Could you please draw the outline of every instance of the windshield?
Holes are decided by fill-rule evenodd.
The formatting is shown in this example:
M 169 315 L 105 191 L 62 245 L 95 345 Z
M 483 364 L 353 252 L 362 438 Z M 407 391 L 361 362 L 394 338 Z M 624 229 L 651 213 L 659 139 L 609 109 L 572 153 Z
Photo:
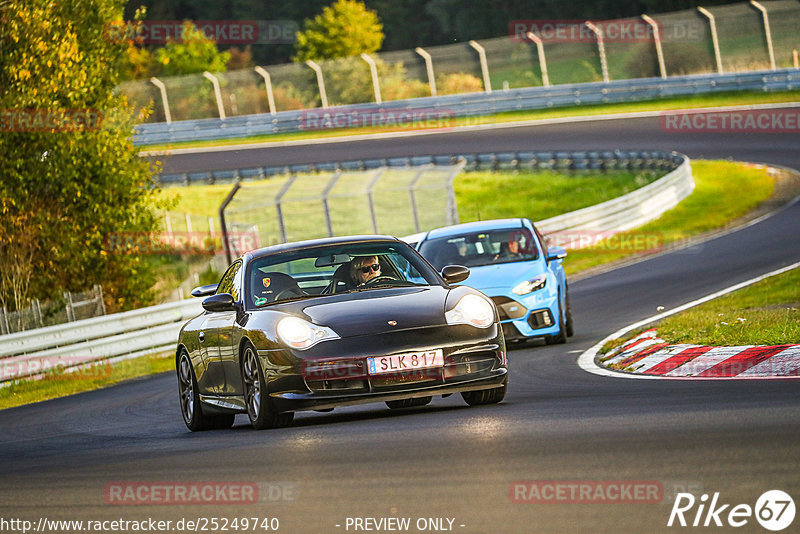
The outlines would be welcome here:
M 534 260 L 538 258 L 539 252 L 535 241 L 530 231 L 526 228 L 517 228 L 475 232 L 429 240 L 422 243 L 419 251 L 436 269 L 440 270 L 447 265 L 461 265 L 470 267 L 494 264 Z
M 276 302 L 319 297 L 328 295 L 390 287 L 442 285 L 441 279 L 407 244 L 394 242 L 387 243 L 374 242 L 345 245 L 325 246 L 266 256 L 252 260 L 248 265 L 246 281 L 247 308 L 259 308 Z

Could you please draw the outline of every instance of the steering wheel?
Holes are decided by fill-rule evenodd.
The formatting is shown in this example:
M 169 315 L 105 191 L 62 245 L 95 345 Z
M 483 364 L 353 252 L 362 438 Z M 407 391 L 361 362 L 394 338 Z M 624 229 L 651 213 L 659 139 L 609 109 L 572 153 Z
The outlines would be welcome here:
M 371 286 L 376 285 L 380 283 L 387 282 L 396 282 L 399 280 L 394 277 L 386 275 L 380 275 L 382 276 L 377 276 L 369 280 L 362 285 L 365 286 Z
M 277 301 L 284 297 L 295 296 L 302 296 L 306 294 L 298 287 L 289 287 L 277 293 L 274 298 L 274 301 Z

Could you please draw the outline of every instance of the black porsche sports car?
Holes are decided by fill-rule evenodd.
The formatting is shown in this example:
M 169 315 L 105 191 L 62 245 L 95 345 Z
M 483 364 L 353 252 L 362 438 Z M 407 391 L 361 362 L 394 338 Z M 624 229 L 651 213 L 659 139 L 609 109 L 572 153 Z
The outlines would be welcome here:
M 504 397 L 507 385 L 506 348 L 495 305 L 480 292 L 465 286 L 453 286 L 469 277 L 468 268 L 449 264 L 439 273 L 410 246 L 388 235 L 324 239 L 279 245 L 248 252 L 233 262 L 218 284 L 196 288 L 191 294 L 204 297 L 204 313 L 186 323 L 180 332 L 176 357 L 181 412 L 190 430 L 231 427 L 236 413 L 247 413 L 254 428 L 289 426 L 296 410 L 328 411 L 338 406 L 383 401 L 392 409 L 429 404 L 434 396 L 459 392 L 469 405 L 499 403 Z

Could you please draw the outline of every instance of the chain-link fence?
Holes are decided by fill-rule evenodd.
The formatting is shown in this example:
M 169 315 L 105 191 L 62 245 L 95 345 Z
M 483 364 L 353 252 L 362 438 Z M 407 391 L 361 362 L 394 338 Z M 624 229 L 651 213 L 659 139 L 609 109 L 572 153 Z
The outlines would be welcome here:
M 253 248 L 286 242 L 340 235 L 379 234 L 403 235 L 459 222 L 452 183 L 465 164 L 461 162 L 455 165 L 430 165 L 413 168 L 381 168 L 357 171 L 341 170 L 327 173 L 281 176 L 258 182 L 243 182 L 235 184 L 232 195 L 222 209 L 228 249 L 233 257 Z
M 651 15 L 653 26 L 641 18 L 596 21 L 603 43 L 584 21 L 511 21 L 515 30 L 505 37 L 412 50 L 396 51 L 317 62 L 322 75 L 318 76 L 313 65 L 302 63 L 276 65 L 215 74 L 221 88 L 217 98 L 210 78 L 201 74 L 164 78 L 167 103 L 152 81 L 125 82 L 116 89 L 138 107 L 152 106 L 153 112 L 146 122 L 166 122 L 166 106 L 173 120 L 220 118 L 220 107 L 226 116 L 233 116 L 374 102 L 432 96 L 545 85 L 544 69 L 549 70 L 549 84 L 602 81 L 605 74 L 612 80 L 659 76 L 663 74 L 658 58 L 656 36 L 661 43 L 664 75 L 707 73 L 745 71 L 771 68 L 773 59 L 777 68 L 793 66 L 800 43 L 800 4 L 795 0 L 766 0 L 755 5 L 745 2 L 709 8 L 707 13 L 696 10 Z M 543 63 L 526 30 L 530 30 L 543 41 Z
M 37 299 L 32 300 L 29 306 L 19 310 L 8 312 L 5 307 L 0 308 L 0 335 L 17 332 L 105 315 L 105 309 L 101 287 L 97 285 L 90 290 L 83 292 L 63 292 L 63 298 L 42 302 Z

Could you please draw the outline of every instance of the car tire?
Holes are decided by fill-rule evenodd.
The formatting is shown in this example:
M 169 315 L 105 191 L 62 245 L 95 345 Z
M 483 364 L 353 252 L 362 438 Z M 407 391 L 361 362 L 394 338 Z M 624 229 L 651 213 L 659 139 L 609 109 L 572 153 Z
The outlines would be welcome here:
M 385 403 L 389 409 L 397 409 L 415 407 L 424 406 L 428 404 L 432 401 L 432 396 L 425 396 L 427 397 L 422 397 L 407 399 L 403 399 L 390 401 L 386 401 Z
M 201 403 L 196 379 L 191 360 L 186 350 L 182 348 L 176 367 L 178 382 L 179 396 L 182 414 L 184 422 L 191 431 L 200 431 L 214 429 L 230 428 L 233 424 L 236 414 L 227 414 L 212 416 L 204 414 Z
M 491 389 L 473 391 L 461 392 L 462 397 L 467 404 L 471 406 L 474 406 L 490 404 L 496 404 L 500 402 L 504 399 L 507 389 L 508 380 L 506 378 L 501 386 L 497 388 Z
M 559 297 L 558 304 L 558 323 L 559 329 L 558 333 L 551 335 L 546 338 L 546 344 L 550 345 L 559 344 L 563 344 L 567 342 L 567 335 L 565 323 L 566 323 L 564 316 L 564 311 L 561 305 Z
M 571 310 L 571 306 L 569 297 L 569 293 L 567 291 L 566 300 L 566 333 L 568 337 L 572 337 L 574 334 L 574 323 L 572 314 Z
M 278 413 L 272 408 L 267 389 L 263 371 L 256 351 L 252 344 L 247 343 L 242 350 L 242 377 L 244 388 L 244 394 L 248 417 L 253 428 L 258 429 L 276 428 L 288 426 L 292 423 L 294 412 Z

